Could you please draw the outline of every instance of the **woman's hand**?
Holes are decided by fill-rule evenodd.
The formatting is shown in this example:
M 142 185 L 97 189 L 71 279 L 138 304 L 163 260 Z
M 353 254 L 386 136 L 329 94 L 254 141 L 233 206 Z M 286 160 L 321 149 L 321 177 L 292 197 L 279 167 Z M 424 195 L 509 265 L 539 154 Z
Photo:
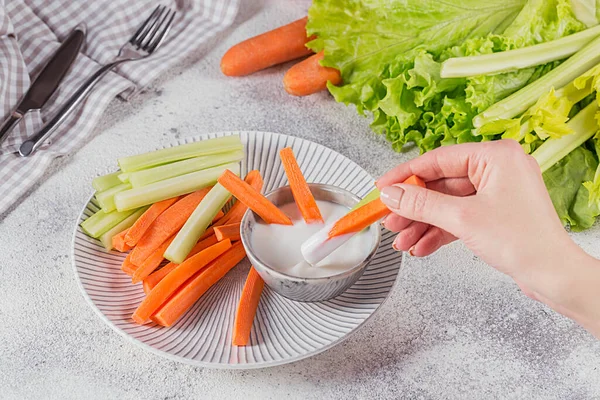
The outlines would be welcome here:
M 534 158 L 524 153 L 519 144 L 511 139 L 491 142 L 463 144 L 439 148 L 398 166 L 377 181 L 382 201 L 394 212 L 382 222 L 386 228 L 399 233 L 394 242 L 395 249 L 409 251 L 414 256 L 426 256 L 458 238 L 486 263 L 513 277 L 528 296 L 541 301 L 587 326 L 591 326 L 590 319 L 600 321 L 600 310 L 584 316 L 582 306 L 590 306 L 589 298 L 581 299 L 583 304 L 574 305 L 573 294 L 567 288 L 575 275 L 572 265 L 593 265 L 585 274 L 592 272 L 600 283 L 600 271 L 599 262 L 585 254 L 570 238 L 561 224 L 546 190 L 539 167 Z M 427 189 L 400 183 L 413 174 L 426 181 Z M 600 296 L 596 296 L 596 306 L 600 301 Z

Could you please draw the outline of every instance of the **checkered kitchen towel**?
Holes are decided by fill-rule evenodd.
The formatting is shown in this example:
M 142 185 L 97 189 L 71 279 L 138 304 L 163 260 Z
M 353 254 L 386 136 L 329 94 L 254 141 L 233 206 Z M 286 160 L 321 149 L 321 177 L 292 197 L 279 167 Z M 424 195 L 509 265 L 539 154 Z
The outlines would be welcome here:
M 229 26 L 235 17 L 239 0 L 161 0 L 160 3 L 177 10 L 177 16 L 165 43 L 148 59 L 119 66 L 99 83 L 81 106 L 64 122 L 53 136 L 51 146 L 43 147 L 32 156 L 23 159 L 14 153 L 22 142 L 39 128 L 98 66 L 108 62 L 117 54 L 120 47 L 158 4 L 157 0 L 0 0 L 0 119 L 8 116 L 29 87 L 30 83 L 64 39 L 78 23 L 84 22 L 87 27 L 87 39 L 80 54 L 55 94 L 48 101 L 41 112 L 29 112 L 0 148 L 0 217 L 39 180 L 54 158 L 70 153 L 77 149 L 92 130 L 104 110 L 113 98 L 120 96 L 125 99 L 148 84 L 160 74 L 194 51 L 204 42 Z

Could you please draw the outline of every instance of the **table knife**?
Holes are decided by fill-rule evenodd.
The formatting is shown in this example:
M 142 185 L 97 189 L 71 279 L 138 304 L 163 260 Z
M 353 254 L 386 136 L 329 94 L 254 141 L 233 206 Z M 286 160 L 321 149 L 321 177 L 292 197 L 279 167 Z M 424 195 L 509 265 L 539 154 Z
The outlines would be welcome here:
M 41 109 L 55 91 L 73 63 L 85 40 L 86 32 L 85 25 L 81 24 L 75 28 L 63 42 L 55 53 L 41 71 L 28 90 L 9 117 L 0 126 L 0 144 L 3 142 L 10 132 L 24 116 L 28 112 L 32 110 Z

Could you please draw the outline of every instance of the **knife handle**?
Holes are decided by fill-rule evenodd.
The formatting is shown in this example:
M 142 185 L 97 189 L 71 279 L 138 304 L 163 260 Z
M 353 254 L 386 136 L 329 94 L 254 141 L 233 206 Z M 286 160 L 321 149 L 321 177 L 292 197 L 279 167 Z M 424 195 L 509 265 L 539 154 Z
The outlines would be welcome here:
M 33 137 L 22 143 L 19 149 L 19 153 L 22 157 L 26 157 L 30 155 L 52 135 L 60 125 L 70 114 L 85 98 L 96 84 L 115 66 L 120 62 L 114 62 L 101 67 L 89 78 L 85 82 L 65 103 L 51 119 Z
M 0 144 L 2 144 L 8 135 L 17 124 L 23 116 L 16 112 L 12 112 L 14 113 L 11 113 L 10 117 L 6 119 L 0 128 Z

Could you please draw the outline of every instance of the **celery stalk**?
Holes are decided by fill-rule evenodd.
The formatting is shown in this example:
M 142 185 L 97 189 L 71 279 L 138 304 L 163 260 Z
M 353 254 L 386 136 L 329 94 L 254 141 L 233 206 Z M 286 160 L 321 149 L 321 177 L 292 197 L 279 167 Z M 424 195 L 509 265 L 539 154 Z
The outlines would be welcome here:
M 556 68 L 532 83 L 493 105 L 475 117 L 473 119 L 473 125 L 478 128 L 490 122 L 500 119 L 510 119 L 524 112 L 537 101 L 539 97 L 546 93 L 553 87 L 557 88 L 564 86 L 582 74 L 595 65 L 600 62 L 600 38 L 596 38 L 582 49 Z
M 126 183 L 122 183 L 122 184 L 114 186 L 106 190 L 96 193 L 95 196 L 98 203 L 104 212 L 108 213 L 116 209 L 114 198 L 116 194 L 125 190 L 131 189 L 131 185 Z
M 221 184 L 217 183 L 202 200 L 181 229 L 175 238 L 164 253 L 164 257 L 170 261 L 178 264 L 183 262 L 216 215 L 228 201 L 231 195 Z
M 133 209 L 177 196 L 189 193 L 215 184 L 219 176 L 227 169 L 229 169 L 239 176 L 240 171 L 239 163 L 231 163 L 191 173 L 168 179 L 137 188 L 134 188 L 115 194 L 115 202 L 117 210 L 121 211 Z
M 129 216 L 107 231 L 101 235 L 99 239 L 107 251 L 111 251 L 113 247 L 112 242 L 112 237 L 118 234 L 126 229 L 130 228 L 141 215 L 146 211 L 148 207 L 144 207 L 135 211 Z
M 115 226 L 135 212 L 137 210 L 130 210 L 121 212 L 117 211 L 113 211 L 109 213 L 100 210 L 81 223 L 82 230 L 88 235 L 94 238 L 98 238 L 104 233 Z
M 600 35 L 600 25 L 553 41 L 518 49 L 482 55 L 451 58 L 442 63 L 440 73 L 442 78 L 448 78 L 469 77 L 483 75 L 488 75 L 507 72 L 539 65 L 566 58 L 577 52 L 594 39 Z
M 359 208 L 372 201 L 379 198 L 380 196 L 380 192 L 377 187 L 370 192 L 361 200 L 353 207 L 351 208 L 351 212 L 352 211 Z
M 580 146 L 594 135 L 598 130 L 598 123 L 595 117 L 599 105 L 594 101 L 574 116 L 567 124 L 575 133 L 563 136 L 559 138 L 551 138 L 547 140 L 537 149 L 532 154 L 540 166 L 543 173 L 550 168 L 576 148 Z
M 118 179 L 123 183 L 129 183 L 129 179 L 130 173 L 121 173 L 118 175 Z
M 216 154 L 238 150 L 243 148 L 239 135 L 231 135 L 218 138 L 200 141 L 137 155 L 120 158 L 118 162 L 123 172 L 129 172 L 136 171 L 185 159 L 201 156 Z
M 237 151 L 207 156 L 201 156 L 156 167 L 139 171 L 129 173 L 129 181 L 134 188 L 144 186 L 159 181 L 175 177 L 208 168 L 224 164 L 241 161 L 244 157 L 244 152 L 241 150 L 235 150 Z
M 113 173 L 97 177 L 92 180 L 92 187 L 97 191 L 103 191 L 108 189 L 121 183 L 122 182 L 118 179 L 118 175 L 122 172 L 118 171 Z

